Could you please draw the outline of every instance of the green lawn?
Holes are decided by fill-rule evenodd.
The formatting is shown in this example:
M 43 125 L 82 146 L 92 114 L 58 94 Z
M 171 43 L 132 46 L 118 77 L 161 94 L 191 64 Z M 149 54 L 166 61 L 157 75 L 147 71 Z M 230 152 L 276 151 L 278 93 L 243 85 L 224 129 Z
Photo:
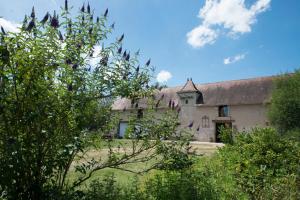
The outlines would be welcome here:
M 138 175 L 133 173 L 120 170 L 116 169 L 107 168 L 94 173 L 92 177 L 84 184 L 87 185 L 92 181 L 96 179 L 102 179 L 108 175 L 115 174 L 116 180 L 119 184 L 126 185 L 130 181 L 134 180 L 136 177 L 143 182 L 143 180 L 155 173 L 156 170 L 153 170 L 147 173 L 142 175 Z M 88 150 L 87 148 L 87 153 L 85 159 L 99 158 L 100 157 L 104 159 L 107 157 L 108 147 L 107 143 L 102 140 L 93 140 Z M 191 151 L 193 151 L 198 155 L 208 156 L 213 154 L 217 148 L 222 146 L 222 144 L 209 143 L 201 142 L 191 142 Z M 119 151 L 121 153 L 130 150 L 131 140 L 122 139 L 118 139 L 111 142 L 111 146 L 115 151 Z M 151 160 L 153 161 L 135 163 L 131 164 L 127 164 L 123 166 L 124 168 L 137 171 L 143 169 L 145 169 L 155 162 L 155 160 Z M 78 163 L 84 162 L 83 159 L 78 159 L 72 164 L 71 171 L 68 177 L 70 184 L 74 180 L 80 175 L 78 172 L 75 172 L 74 166 L 78 165 Z

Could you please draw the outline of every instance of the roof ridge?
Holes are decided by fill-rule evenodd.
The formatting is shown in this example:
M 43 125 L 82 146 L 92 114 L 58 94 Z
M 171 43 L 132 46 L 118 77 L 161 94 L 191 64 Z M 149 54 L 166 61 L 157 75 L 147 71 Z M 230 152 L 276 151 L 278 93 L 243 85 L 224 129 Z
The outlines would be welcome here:
M 241 79 L 231 80 L 219 81 L 215 82 L 201 83 L 196 85 L 208 85 L 213 84 L 224 83 L 229 82 L 244 81 L 252 81 L 260 79 L 271 79 L 279 76 L 277 75 L 273 75 L 271 76 L 267 76 L 257 77 L 247 78 Z
M 197 85 L 193 84 L 196 86 L 197 89 L 197 86 L 209 85 L 221 83 L 231 82 L 238 81 L 256 80 L 257 79 L 269 79 L 274 78 L 279 76 L 281 75 L 272 75 L 270 76 L 262 76 L 258 77 L 246 78 L 242 79 L 230 80 L 219 81 L 215 82 L 201 83 L 195 84 Z M 183 85 L 177 85 L 179 86 L 168 87 L 163 89 L 171 89 L 180 88 L 180 87 L 182 88 L 186 85 L 182 86 Z

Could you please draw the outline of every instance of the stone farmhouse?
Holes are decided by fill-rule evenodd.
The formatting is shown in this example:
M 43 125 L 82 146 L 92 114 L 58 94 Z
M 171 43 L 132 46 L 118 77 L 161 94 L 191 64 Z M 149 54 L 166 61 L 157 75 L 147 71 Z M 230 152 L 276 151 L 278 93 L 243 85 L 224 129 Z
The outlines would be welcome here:
M 195 139 L 199 141 L 210 142 L 220 142 L 218 135 L 221 126 L 229 127 L 239 131 L 248 130 L 254 127 L 265 127 L 270 125 L 266 115 L 267 107 L 270 102 L 271 93 L 273 85 L 274 76 L 263 77 L 248 79 L 228 81 L 204 84 L 194 84 L 192 79 L 188 79 L 184 86 L 164 88 L 156 93 L 155 99 L 159 99 L 157 107 L 158 112 L 161 113 L 171 108 L 179 110 L 180 127 L 188 127 L 193 131 Z M 129 99 L 117 99 L 113 105 L 113 110 L 121 113 L 121 119 L 116 134 L 120 137 L 124 136 L 130 114 L 135 113 L 142 115 L 143 110 L 148 106 L 144 103 L 140 103 L 133 106 Z

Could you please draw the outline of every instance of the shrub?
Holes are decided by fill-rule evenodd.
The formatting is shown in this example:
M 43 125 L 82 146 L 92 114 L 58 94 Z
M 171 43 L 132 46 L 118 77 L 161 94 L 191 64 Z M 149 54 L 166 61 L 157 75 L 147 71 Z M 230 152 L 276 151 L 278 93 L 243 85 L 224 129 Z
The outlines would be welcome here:
M 127 185 L 122 185 L 117 182 L 115 174 L 113 173 L 107 175 L 102 179 L 94 180 L 89 184 L 88 184 L 86 188 L 82 188 L 79 190 L 73 190 L 69 191 L 64 195 L 59 197 L 54 199 L 71 200 L 134 200 L 138 199 L 141 200 L 146 199 L 143 192 L 141 192 L 139 182 L 137 178 L 128 180 Z
M 202 179 L 200 183 L 200 188 L 206 187 L 212 191 L 216 199 L 226 199 L 239 200 L 248 199 L 248 195 L 243 192 L 237 185 L 236 179 L 233 175 L 233 171 L 226 167 L 222 158 L 218 152 L 210 157 L 203 157 L 198 161 L 194 167 L 196 169 L 196 173 L 202 174 Z
M 122 199 L 122 192 L 121 188 L 116 182 L 114 175 L 113 174 L 108 176 L 107 176 L 102 180 L 94 180 L 89 186 L 85 196 L 86 199 L 91 200 L 97 199 L 100 200 L 109 200 Z
M 299 162 L 300 152 L 299 143 L 295 141 L 283 138 L 273 129 L 269 128 L 265 128 L 263 129 L 255 129 L 246 134 L 239 134 L 234 145 L 227 145 L 219 151 L 220 157 L 226 169 L 231 171 L 236 181 L 237 186 L 251 198 L 258 199 L 296 199 L 299 188 Z
M 218 199 L 218 194 L 215 193 L 214 189 L 207 180 L 208 180 L 203 174 L 193 170 L 194 169 L 185 169 L 187 170 L 171 171 L 164 171 L 156 175 L 148 180 L 145 184 L 145 188 L 144 192 L 147 199 L 172 200 L 183 200 L 204 199 Z
M 233 129 L 231 128 L 226 128 L 222 126 L 220 131 L 220 135 L 219 136 L 221 141 L 226 144 L 233 144 L 234 142 L 234 137 L 235 133 Z

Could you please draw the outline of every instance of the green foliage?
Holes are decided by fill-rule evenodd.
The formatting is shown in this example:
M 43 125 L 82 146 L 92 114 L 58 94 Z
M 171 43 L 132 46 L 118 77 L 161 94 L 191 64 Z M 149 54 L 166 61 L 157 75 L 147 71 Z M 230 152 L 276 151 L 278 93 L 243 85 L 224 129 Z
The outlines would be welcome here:
M 235 131 L 231 128 L 226 128 L 222 126 L 220 131 L 220 135 L 219 136 L 221 141 L 226 144 L 232 144 L 234 143 L 234 139 Z
M 125 186 L 118 184 L 114 176 L 110 176 L 100 181 L 96 181 L 85 190 L 73 194 L 81 194 L 80 199 L 118 199 L 157 199 L 161 200 L 184 199 L 231 199 L 236 200 L 259 199 L 294 199 L 298 199 L 299 189 L 299 165 L 300 147 L 298 142 L 290 138 L 281 137 L 274 129 L 267 128 L 263 129 L 254 129 L 249 132 L 238 133 L 233 144 L 227 144 L 211 157 L 203 157 L 196 159 L 194 163 L 181 169 L 161 170 L 157 171 L 153 176 L 147 176 L 144 182 L 136 181 L 129 181 Z
M 179 170 L 186 169 L 191 167 L 193 163 L 193 159 L 188 155 L 188 150 L 189 146 L 187 142 L 182 141 L 178 146 L 178 142 L 172 141 L 169 143 L 167 143 L 163 145 L 161 145 L 157 148 L 158 154 L 162 156 L 162 161 L 158 167 L 159 169 L 170 170 Z
M 96 180 L 90 184 L 85 197 L 87 199 L 95 200 L 93 199 L 105 200 L 109 200 L 120 199 L 120 197 L 122 194 L 121 187 L 116 184 L 116 181 L 114 175 L 113 175 L 105 177 L 102 181 Z
M 59 13 L 47 14 L 40 22 L 36 17 L 34 9 L 29 17 L 25 17 L 23 24 L 18 33 L 0 33 L 0 180 L 0 192 L 6 199 L 40 199 L 53 198 L 65 192 L 70 187 L 65 180 L 75 158 L 84 160 L 88 142 L 87 136 L 90 131 L 97 132 L 99 136 L 108 134 L 116 127 L 117 117 L 111 111 L 112 102 L 117 98 L 124 97 L 136 101 L 152 94 L 154 87 L 149 86 L 151 75 L 150 59 L 145 65 L 139 65 L 138 54 L 130 55 L 122 50 L 122 42 L 124 35 L 117 39 L 112 43 L 105 42 L 114 28 L 107 25 L 107 12 L 95 20 L 90 7 L 83 7 L 75 17 L 71 14 L 66 2 L 66 7 Z M 169 125 L 164 128 L 165 122 L 160 124 L 158 119 L 147 126 L 155 131 L 142 128 L 149 133 L 141 138 L 132 138 L 132 151 L 121 153 L 112 146 L 112 140 L 106 140 L 108 147 L 108 156 L 90 159 L 74 167 L 81 175 L 72 185 L 72 190 L 90 178 L 96 171 L 106 168 L 114 168 L 121 169 L 127 163 L 141 162 L 155 157 L 157 146 L 162 145 L 160 132 L 167 136 L 173 133 L 176 120 L 174 116 L 169 118 Z M 149 155 L 146 151 L 155 152 Z M 141 122 L 141 127 L 147 125 Z M 143 154 L 148 156 L 138 156 Z
M 194 167 L 197 173 L 202 174 L 203 178 L 201 181 L 202 187 L 208 186 L 214 195 L 214 199 L 224 199 L 241 200 L 248 199 L 248 195 L 243 192 L 237 185 L 236 179 L 233 175 L 233 171 L 226 167 L 222 157 L 220 157 L 220 154 L 216 154 L 211 157 L 204 157 L 199 160 Z M 226 155 L 229 156 L 231 155 Z
M 59 14 L 53 13 L 50 18 L 48 13 L 41 22 L 36 19 L 34 9 L 30 17 L 25 19 L 19 33 L 0 33 L 0 194 L 0 198 L 11 199 L 296 199 L 299 192 L 299 162 L 300 152 L 299 143 L 289 138 L 282 138 L 274 129 L 255 129 L 249 133 L 240 133 L 235 139 L 229 130 L 222 131 L 221 138 L 227 145 L 216 155 L 202 163 L 195 164 L 188 154 L 189 148 L 188 137 L 181 141 L 163 142 L 165 138 L 173 138 L 177 125 L 176 113 L 169 112 L 159 118 L 150 105 L 143 118 L 131 118 L 126 136 L 130 139 L 130 150 L 123 148 L 111 138 L 93 147 L 98 150 L 105 149 L 106 154 L 87 159 L 86 155 L 90 147 L 90 131 L 96 132 L 100 136 L 109 134 L 116 125 L 118 117 L 111 112 L 111 105 L 116 98 L 123 97 L 131 99 L 134 103 L 145 97 L 152 95 L 154 87 L 149 87 L 151 69 L 148 62 L 143 66 L 139 66 L 138 55 L 122 54 L 122 37 L 109 44 L 105 42 L 113 28 L 107 25 L 107 12 L 95 21 L 89 7 L 83 7 L 77 17 L 72 18 L 66 2 L 65 9 Z M 299 137 L 300 107 L 300 71 L 294 74 L 284 76 L 277 81 L 270 108 L 270 117 L 273 124 L 283 133 L 289 129 L 288 135 Z M 114 176 L 109 176 L 102 180 L 95 181 L 85 190 L 79 187 L 96 172 L 105 168 L 118 169 L 136 173 L 140 173 L 159 168 L 166 170 L 149 179 L 145 184 L 145 188 L 139 187 L 137 181 L 124 188 L 117 184 Z M 152 160 L 156 160 L 148 169 L 136 171 L 126 168 L 126 164 L 147 162 Z M 80 174 L 76 180 L 68 185 L 66 178 L 71 168 Z M 100 53 L 95 52 L 95 47 L 101 46 Z M 97 63 L 91 64 L 91 59 L 97 59 Z M 74 160 L 78 160 L 79 164 L 74 167 Z
M 202 174 L 190 168 L 186 170 L 172 171 L 166 171 L 156 175 L 148 180 L 146 184 L 144 192 L 147 199 L 171 200 L 175 200 L 179 199 L 183 200 L 196 199 L 218 199 L 217 195 L 214 191 L 214 189 L 208 181 L 207 183 L 207 178 Z
M 294 129 L 286 132 L 282 137 L 293 140 L 300 142 L 300 128 L 296 128 L 298 129 Z
M 57 197 L 56 199 L 71 200 L 134 200 L 138 199 L 142 200 L 144 199 L 146 200 L 145 195 L 139 188 L 139 182 L 136 178 L 132 180 L 128 180 L 128 185 L 121 185 L 117 182 L 114 173 L 106 176 L 100 180 L 95 180 L 90 183 L 86 189 L 82 190 L 73 190 L 69 191 L 65 194 Z
M 274 129 L 266 128 L 264 129 L 255 129 L 249 133 L 239 134 L 234 145 L 228 145 L 220 150 L 220 157 L 224 164 L 224 166 L 227 170 L 231 171 L 236 181 L 237 186 L 252 199 L 295 199 L 299 189 L 299 164 L 300 150 L 299 143 L 292 140 L 282 138 Z
M 269 117 L 273 125 L 282 133 L 291 130 L 295 129 L 300 128 L 300 69 L 294 72 L 296 73 L 283 75 L 275 81 L 275 87 L 272 94 L 271 104 L 269 110 Z
M 202 157 L 187 170 L 175 171 L 168 171 L 157 175 L 148 182 L 147 190 L 150 190 L 147 197 L 155 199 L 235 199 L 297 199 L 299 191 L 299 167 L 300 148 L 299 143 L 289 138 L 282 138 L 274 129 L 255 129 L 247 133 L 245 132 L 236 134 L 234 143 L 226 145 L 218 151 L 219 152 L 211 157 Z

